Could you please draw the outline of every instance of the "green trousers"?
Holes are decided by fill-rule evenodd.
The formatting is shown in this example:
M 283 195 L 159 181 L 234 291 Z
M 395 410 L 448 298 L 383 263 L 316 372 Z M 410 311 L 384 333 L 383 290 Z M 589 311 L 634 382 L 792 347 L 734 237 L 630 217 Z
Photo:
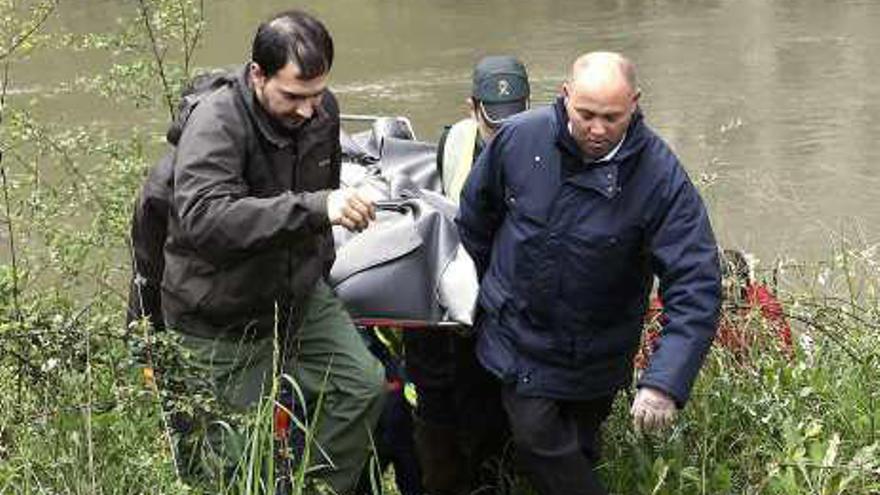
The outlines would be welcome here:
M 380 362 L 368 351 L 342 304 L 323 281 L 319 281 L 307 302 L 303 323 L 294 336 L 280 346 L 280 372 L 292 376 L 303 392 L 312 427 L 316 428 L 315 440 L 327 457 L 317 448 L 311 448 L 310 466 L 330 465 L 316 471 L 336 492 L 344 495 L 353 493 L 363 466 L 372 451 L 371 435 L 379 418 L 385 391 L 384 371 Z M 275 347 L 273 338 L 239 342 L 206 339 L 182 334 L 182 346 L 190 352 L 191 361 L 207 377 L 220 403 L 240 412 L 253 407 L 270 394 Z M 315 410 L 320 396 L 321 408 L 316 416 Z M 225 449 L 234 452 L 239 448 Z

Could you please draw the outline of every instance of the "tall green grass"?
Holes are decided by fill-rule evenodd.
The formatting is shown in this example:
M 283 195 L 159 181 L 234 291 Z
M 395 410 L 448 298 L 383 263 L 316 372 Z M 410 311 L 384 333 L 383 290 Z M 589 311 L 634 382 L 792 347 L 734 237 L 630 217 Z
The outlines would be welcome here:
M 796 351 L 793 358 L 772 346 L 772 332 L 760 317 L 746 321 L 749 332 L 770 337 L 753 347 L 745 360 L 716 345 L 707 359 L 691 399 L 675 428 L 667 435 L 639 437 L 629 427 L 625 401 L 619 400 L 607 432 L 603 474 L 615 493 L 662 494 L 880 494 L 880 314 L 877 246 L 857 246 L 842 239 L 829 262 L 810 264 L 783 263 L 766 278 L 778 280 L 778 289 L 795 333 Z
M 778 289 L 795 331 L 796 349 L 793 357 L 768 344 L 754 346 L 745 358 L 718 347 L 710 353 L 690 401 L 670 433 L 644 437 L 634 434 L 629 424 L 627 396 L 621 395 L 606 430 L 604 460 L 599 470 L 614 494 L 880 494 L 880 357 L 880 314 L 876 252 L 843 242 L 827 263 L 785 264 L 776 274 Z M 285 461 L 295 494 L 304 491 L 314 444 L 309 441 L 302 459 L 278 458 L 273 426 L 274 401 L 266 399 L 241 421 L 244 426 L 243 454 L 232 479 L 190 487 L 178 478 L 162 406 L 162 391 L 147 385 L 132 358 L 126 329 L 122 328 L 122 302 L 114 299 L 81 302 L 49 288 L 25 291 L 17 300 L 11 296 L 11 271 L 6 264 L 0 272 L 0 463 L 0 493 L 270 493 Z M 772 337 L 771 331 L 759 318 L 747 320 L 756 334 Z M 266 394 L 271 398 L 285 380 L 295 387 L 289 376 L 276 376 Z M 314 426 L 301 421 L 296 427 L 311 439 Z

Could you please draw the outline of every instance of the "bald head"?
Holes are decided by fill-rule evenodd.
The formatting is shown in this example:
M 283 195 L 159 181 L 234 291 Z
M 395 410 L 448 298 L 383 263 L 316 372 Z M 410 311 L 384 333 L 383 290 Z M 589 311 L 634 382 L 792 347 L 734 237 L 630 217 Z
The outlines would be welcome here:
M 571 73 L 568 79 L 562 86 L 565 108 L 569 118 L 570 132 L 587 158 L 598 159 L 604 156 L 621 141 L 636 110 L 640 94 L 638 90 L 634 65 L 620 54 L 609 52 L 592 52 L 579 57 L 572 66 Z
M 568 81 L 575 86 L 602 87 L 609 89 L 618 89 L 625 85 L 631 94 L 638 93 L 638 86 L 635 65 L 629 60 L 616 52 L 590 52 L 579 57 L 572 66 Z

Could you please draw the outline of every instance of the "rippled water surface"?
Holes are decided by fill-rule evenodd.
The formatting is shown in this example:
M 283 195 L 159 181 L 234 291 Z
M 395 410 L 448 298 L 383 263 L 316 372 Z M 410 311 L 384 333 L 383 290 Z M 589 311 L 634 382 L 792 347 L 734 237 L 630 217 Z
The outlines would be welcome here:
M 825 258 L 832 235 L 842 229 L 862 234 L 868 243 L 880 241 L 880 207 L 875 203 L 880 182 L 878 140 L 880 133 L 880 30 L 880 2 L 873 0 L 532 0 L 528 1 L 498 0 L 331 0 L 300 2 L 229 0 L 208 0 L 209 33 L 196 61 L 201 66 L 225 65 L 246 60 L 251 34 L 258 21 L 280 9 L 298 6 L 319 14 L 334 34 L 338 54 L 331 80 L 346 113 L 403 114 L 411 118 L 421 139 L 435 140 L 443 124 L 453 122 L 464 114 L 472 64 L 483 54 L 512 53 L 522 58 L 529 69 L 536 101 L 551 101 L 572 60 L 582 52 L 600 49 L 621 51 L 638 63 L 647 120 L 672 144 L 694 179 L 701 180 L 720 241 L 752 251 L 767 260 L 786 253 L 809 258 Z M 103 60 L 90 54 L 76 56 L 61 51 L 35 57 L 14 83 L 18 93 L 46 93 Z M 135 125 L 161 128 L 163 115 L 138 115 L 138 123 L 95 104 L 93 97 L 61 94 L 53 97 L 52 110 L 69 122 L 106 122 L 111 128 Z M 121 0 L 79 0 L 63 3 L 60 22 L 65 29 L 79 32 L 104 30 L 135 3 Z

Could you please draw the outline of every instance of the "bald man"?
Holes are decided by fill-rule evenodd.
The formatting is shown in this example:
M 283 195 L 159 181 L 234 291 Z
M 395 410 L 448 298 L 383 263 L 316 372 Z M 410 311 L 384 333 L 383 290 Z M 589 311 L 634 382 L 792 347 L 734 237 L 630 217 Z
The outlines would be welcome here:
M 512 429 L 519 463 L 541 495 L 607 494 L 593 469 L 598 457 L 598 433 L 619 390 L 632 386 L 633 358 L 640 340 L 642 321 L 655 275 L 666 307 L 666 324 L 649 368 L 640 376 L 631 412 L 637 430 L 658 430 L 670 424 L 677 409 L 683 407 L 715 333 L 721 289 L 716 243 L 704 204 L 672 150 L 646 124 L 638 104 L 640 96 L 634 64 L 619 54 L 598 51 L 577 58 L 555 104 L 520 114 L 506 121 L 474 166 L 463 190 L 457 221 L 463 243 L 476 262 L 481 281 L 477 352 L 480 363 L 501 380 L 503 401 Z

